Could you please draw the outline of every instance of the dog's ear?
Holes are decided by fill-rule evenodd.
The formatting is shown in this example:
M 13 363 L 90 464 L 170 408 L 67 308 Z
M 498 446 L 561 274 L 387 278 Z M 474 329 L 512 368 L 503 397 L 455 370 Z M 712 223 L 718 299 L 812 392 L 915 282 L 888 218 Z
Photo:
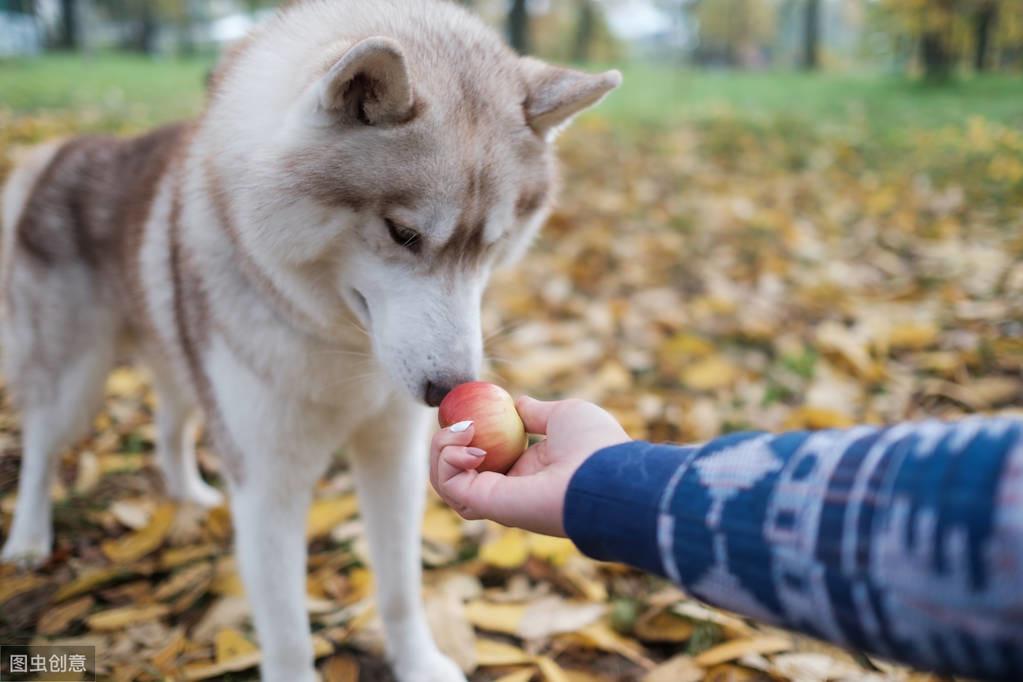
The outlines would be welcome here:
M 583 110 L 598 103 L 607 94 L 621 83 L 622 78 L 619 71 L 613 70 L 598 74 L 590 74 L 570 69 L 550 65 L 534 58 L 525 57 L 520 60 L 525 77 L 527 92 L 524 108 L 527 122 L 537 133 L 545 137 L 563 127 L 574 116 Z
M 317 108 L 334 118 L 376 126 L 394 125 L 407 121 L 413 112 L 414 99 L 404 54 L 400 45 L 394 40 L 384 37 L 370 37 L 357 42 L 345 51 L 318 82 L 314 88 Z

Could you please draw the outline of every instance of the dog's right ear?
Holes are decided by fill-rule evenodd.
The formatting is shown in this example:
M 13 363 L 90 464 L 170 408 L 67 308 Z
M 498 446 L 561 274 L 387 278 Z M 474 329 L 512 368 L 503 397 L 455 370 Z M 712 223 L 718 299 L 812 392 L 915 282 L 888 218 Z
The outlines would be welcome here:
M 311 94 L 317 111 L 341 122 L 378 126 L 396 125 L 408 121 L 413 111 L 414 99 L 403 51 L 400 45 L 392 39 L 384 37 L 370 37 L 356 43 L 346 50 L 321 78 L 314 85 Z

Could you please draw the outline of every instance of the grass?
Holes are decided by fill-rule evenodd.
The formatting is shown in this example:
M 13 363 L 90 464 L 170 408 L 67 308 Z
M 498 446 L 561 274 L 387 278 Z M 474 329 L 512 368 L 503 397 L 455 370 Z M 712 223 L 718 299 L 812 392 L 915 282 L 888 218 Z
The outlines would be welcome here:
M 825 125 L 857 125 L 872 130 L 937 127 L 960 124 L 974 115 L 1023 129 L 1023 77 L 999 75 L 959 80 L 939 87 L 892 76 L 774 72 L 701 72 L 666 65 L 624 64 L 625 83 L 603 103 L 595 115 L 621 125 L 657 125 L 729 114 L 738 118 L 806 120 Z M 89 56 L 51 54 L 37 59 L 0 61 L 0 105 L 23 114 L 45 109 L 96 108 L 111 112 L 123 109 L 159 121 L 192 115 L 201 105 L 204 78 L 213 61 L 208 58 L 155 60 L 140 56 L 104 53 Z

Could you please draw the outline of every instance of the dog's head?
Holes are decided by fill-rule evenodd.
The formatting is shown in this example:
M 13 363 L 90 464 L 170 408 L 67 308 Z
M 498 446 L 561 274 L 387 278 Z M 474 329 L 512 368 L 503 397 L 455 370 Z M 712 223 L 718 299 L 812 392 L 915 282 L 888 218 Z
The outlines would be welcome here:
M 521 256 L 548 212 L 555 184 L 552 144 L 555 133 L 577 113 L 596 103 L 621 81 L 618 72 L 591 75 L 515 55 L 490 31 L 448 3 L 421 3 L 428 10 L 412 18 L 398 14 L 384 22 L 389 29 L 357 40 L 342 40 L 309 54 L 311 76 L 296 68 L 293 96 L 240 172 L 255 175 L 242 185 L 268 194 L 248 201 L 264 214 L 249 217 L 270 231 L 259 250 L 273 250 L 281 268 L 310 272 L 309 286 L 328 286 L 370 334 L 374 354 L 396 382 L 421 401 L 436 406 L 451 387 L 476 377 L 482 366 L 481 297 L 492 268 Z M 270 212 L 289 224 L 271 225 Z

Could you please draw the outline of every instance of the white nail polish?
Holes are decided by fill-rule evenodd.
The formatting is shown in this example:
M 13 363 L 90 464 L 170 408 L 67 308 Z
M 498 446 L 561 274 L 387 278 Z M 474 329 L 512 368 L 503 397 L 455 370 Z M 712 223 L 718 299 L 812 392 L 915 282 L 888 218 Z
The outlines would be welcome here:
M 449 427 L 450 431 L 457 433 L 460 433 L 465 431 L 474 423 L 470 420 L 466 420 L 454 424 Z

